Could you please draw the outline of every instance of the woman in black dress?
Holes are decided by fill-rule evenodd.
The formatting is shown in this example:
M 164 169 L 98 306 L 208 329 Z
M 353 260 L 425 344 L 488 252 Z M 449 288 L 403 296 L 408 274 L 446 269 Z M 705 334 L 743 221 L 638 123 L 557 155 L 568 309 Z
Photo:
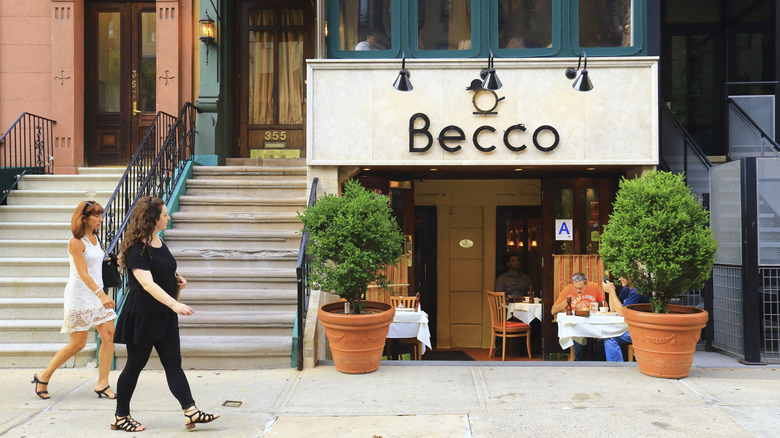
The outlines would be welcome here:
M 111 429 L 133 432 L 144 430 L 144 426 L 130 416 L 130 402 L 140 373 L 147 362 L 154 347 L 164 368 L 170 391 L 179 401 L 184 412 L 186 429 L 191 429 L 198 423 L 209 423 L 220 416 L 216 414 L 207 414 L 196 408 L 186 376 L 182 369 L 178 323 L 178 315 L 191 315 L 195 312 L 188 306 L 176 300 L 180 290 L 186 286 L 186 280 L 176 273 L 177 263 L 163 241 L 158 237 L 158 233 L 166 228 L 169 218 L 166 206 L 160 198 L 146 197 L 140 200 L 131 214 L 121 249 L 122 261 L 129 271 L 126 300 L 117 320 L 114 342 L 127 345 L 127 362 L 117 382 L 117 407 Z

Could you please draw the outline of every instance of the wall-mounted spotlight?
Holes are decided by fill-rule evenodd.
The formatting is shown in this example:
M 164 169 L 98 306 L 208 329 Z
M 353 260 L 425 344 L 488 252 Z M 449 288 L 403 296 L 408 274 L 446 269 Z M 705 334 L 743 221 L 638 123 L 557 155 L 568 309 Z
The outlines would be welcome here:
M 570 67 L 566 71 L 566 78 L 571 79 L 577 78 L 574 82 L 572 86 L 575 90 L 585 92 L 593 89 L 593 85 L 589 78 L 587 68 L 587 56 L 584 50 L 582 51 L 579 56 L 578 64 L 576 69 Z M 577 77 L 577 72 L 580 68 L 581 63 L 583 67 L 580 75 Z M 582 62 L 584 57 L 584 63 Z
M 492 50 L 489 53 L 488 65 L 487 69 L 481 71 L 480 76 L 483 79 L 482 88 L 489 90 L 497 90 L 501 88 L 502 84 L 497 75 L 495 70 L 493 66 L 493 55 Z
M 410 73 L 405 68 L 405 51 L 402 56 L 402 68 L 399 72 L 398 76 L 393 85 L 396 90 L 403 91 L 410 91 L 414 89 L 410 81 Z
M 200 30 L 200 35 L 199 39 L 203 42 L 206 47 L 206 63 L 208 66 L 208 58 L 209 46 L 215 42 L 215 23 L 213 19 L 209 17 L 208 12 L 209 11 L 205 11 L 205 16 L 199 20 Z

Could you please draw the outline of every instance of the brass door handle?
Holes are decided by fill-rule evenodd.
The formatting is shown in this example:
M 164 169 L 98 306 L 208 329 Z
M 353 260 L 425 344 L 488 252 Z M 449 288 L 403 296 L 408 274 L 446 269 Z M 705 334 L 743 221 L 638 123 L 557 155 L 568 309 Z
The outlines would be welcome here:
M 135 100 L 133 103 L 133 115 L 136 115 L 142 112 L 142 111 L 137 109 L 137 103 Z

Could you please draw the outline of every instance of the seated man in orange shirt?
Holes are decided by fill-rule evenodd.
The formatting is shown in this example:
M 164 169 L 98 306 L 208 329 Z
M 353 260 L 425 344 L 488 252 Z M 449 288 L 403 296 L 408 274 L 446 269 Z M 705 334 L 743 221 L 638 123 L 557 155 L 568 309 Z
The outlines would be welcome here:
M 551 313 L 555 315 L 566 310 L 567 302 L 567 296 L 572 298 L 571 306 L 573 310 L 580 309 L 590 309 L 593 302 L 600 303 L 605 300 L 602 289 L 597 283 L 588 282 L 585 273 L 578 272 L 572 275 L 572 284 L 565 287 L 552 307 Z M 574 342 L 575 358 L 576 361 L 583 360 L 585 351 L 580 343 Z

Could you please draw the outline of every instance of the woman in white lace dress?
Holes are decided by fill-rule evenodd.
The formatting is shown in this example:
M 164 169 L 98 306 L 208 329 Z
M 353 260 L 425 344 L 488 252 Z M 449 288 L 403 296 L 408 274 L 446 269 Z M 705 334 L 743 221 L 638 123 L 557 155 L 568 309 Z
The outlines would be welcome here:
M 77 207 L 72 217 L 71 226 L 73 237 L 69 240 L 68 247 L 70 266 L 70 276 L 64 292 L 64 320 L 61 333 L 70 333 L 70 342 L 55 354 L 46 369 L 34 374 L 35 394 L 44 399 L 50 398 L 47 388 L 54 371 L 85 347 L 89 329 L 94 326 L 98 331 L 101 341 L 99 353 L 99 376 L 94 390 L 100 399 L 103 395 L 113 400 L 115 396 L 108 382 L 108 377 L 114 350 L 113 338 L 114 334 L 115 303 L 103 290 L 102 265 L 104 254 L 95 233 L 102 223 L 101 215 L 104 209 L 95 201 L 83 201 Z

